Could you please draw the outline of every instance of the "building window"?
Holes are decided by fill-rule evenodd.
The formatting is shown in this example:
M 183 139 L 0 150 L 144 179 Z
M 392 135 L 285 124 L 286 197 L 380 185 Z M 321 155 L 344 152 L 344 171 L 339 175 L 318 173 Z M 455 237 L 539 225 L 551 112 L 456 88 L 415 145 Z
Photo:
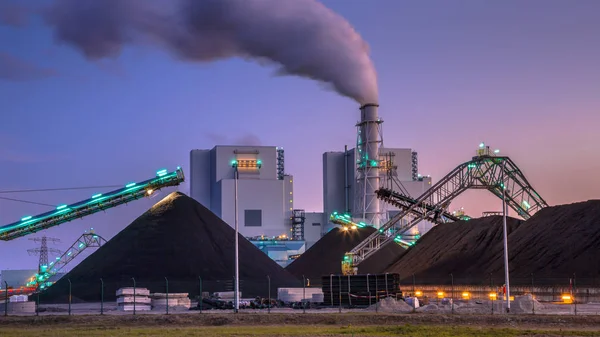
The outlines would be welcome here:
M 244 225 L 247 227 L 258 227 L 262 226 L 262 210 L 245 210 L 245 215 L 244 219 L 245 219 Z
M 312 226 L 321 226 L 321 223 L 312 223 Z

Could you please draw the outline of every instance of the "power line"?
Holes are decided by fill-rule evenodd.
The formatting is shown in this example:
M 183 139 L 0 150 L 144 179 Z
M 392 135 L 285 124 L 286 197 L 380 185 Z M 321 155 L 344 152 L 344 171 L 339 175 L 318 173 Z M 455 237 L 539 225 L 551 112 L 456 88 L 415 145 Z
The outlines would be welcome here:
M 19 202 L 31 204 L 46 206 L 52 207 L 56 207 L 56 205 L 53 205 L 41 203 L 29 201 L 18 199 L 4 197 L 0 197 L 0 199 L 5 200 L 17 202 Z
M 104 186 L 95 186 L 77 187 L 57 188 L 39 189 L 17 190 L 12 190 L 0 191 L 0 194 L 18 193 L 37 192 L 57 191 L 76 190 L 92 189 L 113 188 L 122 187 L 122 185 L 106 185 Z

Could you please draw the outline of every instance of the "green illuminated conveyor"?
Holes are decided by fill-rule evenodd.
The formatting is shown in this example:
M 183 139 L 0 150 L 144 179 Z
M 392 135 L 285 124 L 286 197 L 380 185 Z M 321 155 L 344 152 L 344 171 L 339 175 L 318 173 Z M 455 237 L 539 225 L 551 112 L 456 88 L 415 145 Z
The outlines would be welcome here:
M 43 230 L 108 209 L 151 195 L 156 191 L 162 188 L 180 185 L 184 180 L 184 175 L 182 170 L 179 166 L 175 171 L 169 172 L 165 169 L 158 171 L 155 177 L 138 183 L 130 183 L 119 189 L 106 193 L 93 195 L 91 198 L 69 205 L 60 205 L 55 210 L 34 216 L 29 216 L 23 217 L 20 221 L 0 227 L 0 240 L 8 241 Z

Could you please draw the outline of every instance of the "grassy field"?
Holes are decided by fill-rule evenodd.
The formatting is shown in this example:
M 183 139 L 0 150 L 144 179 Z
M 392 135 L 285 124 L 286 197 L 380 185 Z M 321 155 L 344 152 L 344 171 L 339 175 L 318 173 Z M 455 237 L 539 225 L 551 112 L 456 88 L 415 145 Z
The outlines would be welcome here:
M 111 328 L 107 327 L 68 328 L 53 327 L 26 329 L 0 329 L 0 334 L 4 337 L 23 337 L 34 336 L 38 337 L 53 336 L 176 336 L 310 336 L 400 336 L 423 337 L 478 337 L 557 336 L 599 336 L 598 331 L 587 331 L 527 330 L 511 328 L 492 328 L 456 326 L 433 326 L 400 325 L 396 326 L 364 326 L 360 327 L 346 326 L 339 327 L 325 326 L 246 326 L 224 327 L 187 327 L 183 328 L 169 327 L 154 327 L 150 328 L 136 327 Z
M 368 336 L 454 337 L 469 336 L 478 337 L 497 336 L 501 337 L 526 336 L 544 337 L 551 336 L 600 336 L 600 316 L 565 316 L 527 315 L 505 316 L 475 315 L 401 314 L 307 314 L 213 314 L 149 315 L 85 315 L 71 316 L 61 315 L 42 316 L 0 317 L 0 337 L 53 336 L 214 336 Z

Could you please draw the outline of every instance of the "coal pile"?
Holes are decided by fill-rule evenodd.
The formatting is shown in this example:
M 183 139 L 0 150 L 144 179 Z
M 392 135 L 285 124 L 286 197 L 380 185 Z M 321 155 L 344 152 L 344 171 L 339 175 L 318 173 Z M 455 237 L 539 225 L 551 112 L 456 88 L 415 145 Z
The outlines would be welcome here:
M 285 269 L 300 279 L 304 276 L 311 280 L 311 284 L 320 284 L 322 276 L 327 276 L 331 274 L 341 274 L 341 263 L 345 254 L 351 250 L 375 231 L 377 230 L 372 227 L 366 227 L 353 230 L 349 230 L 345 231 L 340 228 L 335 228 L 331 230 L 298 258 L 286 267 Z M 360 264 L 358 271 L 360 273 L 380 273 L 389 265 L 393 262 L 404 252 L 403 248 L 396 244 L 391 244 L 385 246 Z
M 393 264 L 386 271 L 400 274 L 403 282 L 412 281 L 413 273 L 418 284 L 441 284 L 450 283 L 450 274 L 452 273 L 456 283 L 473 284 L 480 283 L 489 279 L 488 271 L 490 263 L 498 259 L 502 260 L 502 255 L 497 256 L 496 246 L 502 247 L 503 229 L 503 216 L 491 216 L 437 225 L 424 235 L 416 244 L 410 248 Z M 507 222 L 509 237 L 521 226 L 523 221 L 508 217 Z
M 234 253 L 235 231 L 213 213 L 193 199 L 175 191 L 156 204 L 78 265 L 42 295 L 42 300 L 47 302 L 64 301 L 68 294 L 68 278 L 72 283 L 72 298 L 87 301 L 99 301 L 101 292 L 100 279 L 104 281 L 105 300 L 114 299 L 116 290 L 121 287 L 131 287 L 134 277 L 137 286 L 149 288 L 151 292 L 165 292 L 165 277 L 169 278 L 169 292 L 188 292 L 192 298 L 200 293 L 200 276 L 202 280 L 202 291 L 232 291 L 234 272 Z M 276 287 L 301 286 L 301 282 L 240 235 L 239 240 L 239 265 L 242 296 L 246 298 L 267 294 L 267 274 L 271 279 L 271 292 L 276 293 Z
M 511 279 L 526 281 L 530 280 L 532 272 L 536 284 L 559 284 L 568 285 L 571 277 L 576 274 L 577 284 L 581 285 L 594 283 L 598 285 L 600 278 L 600 200 L 589 201 L 549 207 L 542 209 L 516 229 L 508 238 L 509 252 L 509 264 Z M 503 270 L 503 262 L 497 257 L 502 255 L 502 247 L 496 245 L 494 252 L 496 258 L 489 263 L 488 272 L 500 275 Z

